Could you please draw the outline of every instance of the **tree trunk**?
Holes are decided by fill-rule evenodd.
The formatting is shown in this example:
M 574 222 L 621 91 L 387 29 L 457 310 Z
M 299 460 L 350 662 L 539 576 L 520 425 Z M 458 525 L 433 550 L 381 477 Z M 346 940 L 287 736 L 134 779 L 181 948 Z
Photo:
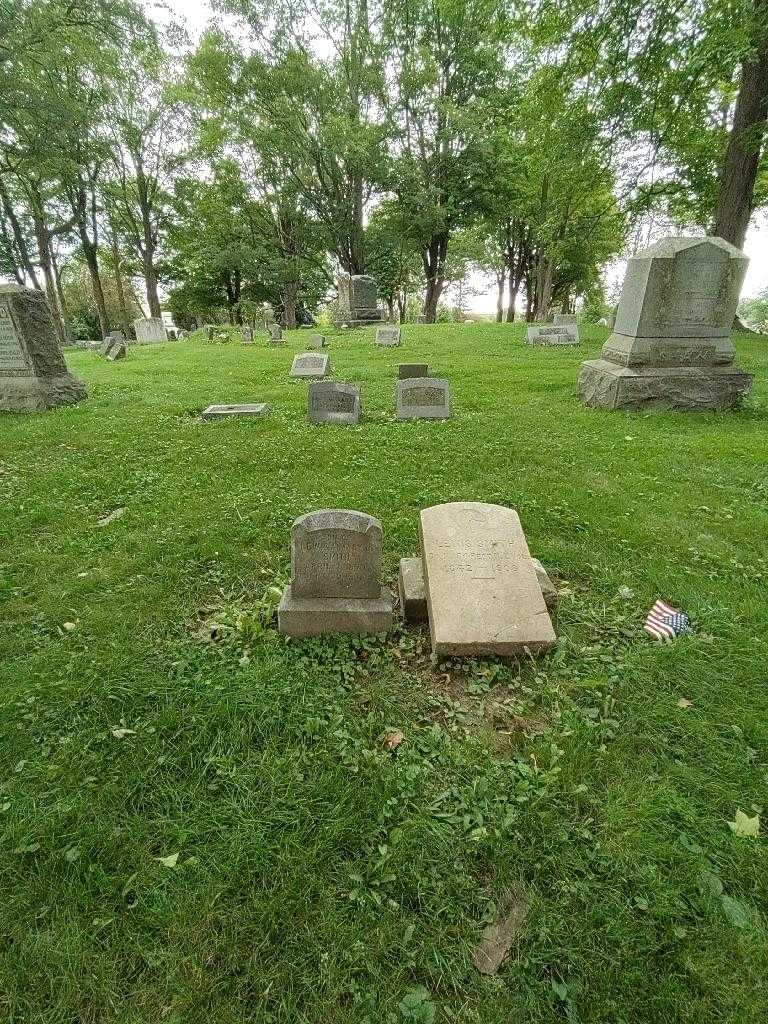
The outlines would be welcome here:
M 760 161 L 764 123 L 768 114 L 768 29 L 765 24 L 768 7 L 768 0 L 754 0 L 754 12 L 760 24 L 757 48 L 745 60 L 742 66 L 739 91 L 736 103 L 733 123 L 726 151 L 713 223 L 713 234 L 742 249 L 753 206 L 755 184 Z
M 283 308 L 281 318 L 281 324 L 284 329 L 289 330 L 295 329 L 297 325 L 296 313 L 297 309 L 298 281 L 291 281 L 282 284 L 282 302 Z
M 444 270 L 448 247 L 449 237 L 446 233 L 432 238 L 422 254 L 422 259 L 426 281 L 426 289 L 423 310 L 425 323 L 435 323 L 438 304 L 444 285 Z
M 80 230 L 80 234 L 84 257 L 89 273 L 98 315 L 100 329 L 102 338 L 106 338 L 109 331 L 109 323 L 105 300 L 98 263 L 97 249 L 90 240 L 85 231 Z
M 34 289 L 41 290 L 40 283 L 30 258 L 29 252 L 25 237 L 15 212 L 10 198 L 1 179 L 0 180 L 0 199 L 3 211 L 11 226 L 15 245 L 21 266 L 31 281 Z
M 144 277 L 147 295 L 147 299 L 149 310 L 149 314 L 151 318 L 162 318 L 162 312 L 158 292 L 158 280 L 153 261 L 153 254 L 149 251 L 144 258 Z
M 504 271 L 496 274 L 497 292 L 496 317 L 496 323 L 502 323 L 504 315 L 504 292 L 506 281 L 506 272 Z
M 122 273 L 120 265 L 120 255 L 118 247 L 116 235 L 110 223 L 110 239 L 114 274 L 119 307 L 120 308 L 121 322 L 123 333 L 127 340 L 130 336 L 130 324 L 125 295 Z

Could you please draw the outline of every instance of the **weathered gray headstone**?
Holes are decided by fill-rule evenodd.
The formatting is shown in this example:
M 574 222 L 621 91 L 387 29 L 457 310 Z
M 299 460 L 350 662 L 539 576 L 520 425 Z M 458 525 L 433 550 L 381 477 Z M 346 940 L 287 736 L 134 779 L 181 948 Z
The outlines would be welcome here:
M 127 345 L 124 339 L 113 339 L 113 342 L 105 354 L 108 361 L 117 361 L 126 358 L 127 354 Z
M 284 635 L 307 636 L 333 632 L 356 633 L 376 633 L 388 630 L 392 623 L 392 596 L 379 582 L 382 541 L 381 523 L 373 517 L 357 511 L 327 509 L 309 513 L 294 521 L 291 534 L 292 577 L 290 585 L 285 588 L 278 611 L 278 628 Z
M 384 326 L 376 328 L 375 344 L 379 346 L 390 347 L 396 347 L 401 345 L 401 329 L 397 326 Z
M 247 403 L 245 404 L 213 405 L 208 407 L 202 412 L 201 417 L 205 420 L 209 420 L 239 417 L 257 417 L 262 416 L 270 411 L 270 406 L 264 403 Z
M 295 355 L 289 375 L 294 378 L 321 378 L 327 376 L 330 371 L 330 355 L 312 352 L 306 352 Z
M 188 331 L 184 330 L 185 329 L 181 329 L 177 332 L 177 336 L 178 340 L 184 340 L 188 335 Z
M 281 325 L 273 322 L 268 325 L 268 343 L 273 346 L 282 345 L 284 342 Z
M 166 329 L 162 319 L 156 318 L 140 318 L 135 320 L 133 324 L 137 342 L 140 344 L 149 344 L 163 342 L 168 340 Z
M 315 423 L 357 424 L 360 418 L 361 405 L 360 400 L 360 389 L 357 385 L 332 381 L 312 381 L 308 390 L 308 411 L 310 420 Z
M 247 345 L 252 344 L 254 339 L 253 333 L 253 329 L 249 326 L 243 326 L 241 332 L 241 338 L 242 344 Z
M 263 314 L 264 326 L 268 328 L 275 323 L 275 316 L 274 311 L 271 305 L 265 303 L 263 307 Z
M 309 347 L 313 349 L 324 349 L 328 344 L 326 337 L 318 333 L 314 333 L 310 336 L 309 343 Z
M 408 364 L 399 364 L 398 369 L 398 375 L 399 379 L 406 379 L 424 377 L 429 377 L 428 364 L 420 364 L 410 363 Z
M 422 556 L 433 651 L 437 655 L 487 655 L 510 656 L 540 653 L 552 646 L 556 639 L 517 512 L 509 508 L 477 502 L 457 502 L 424 509 L 420 517 Z
M 108 356 L 112 348 L 119 343 L 125 343 L 125 339 L 121 331 L 116 330 L 109 333 L 104 340 L 101 346 L 101 351 L 104 356 Z
M 357 275 L 341 274 L 338 283 L 339 308 L 337 324 L 344 324 L 348 326 L 360 326 L 381 321 L 381 315 L 378 308 L 378 299 L 376 281 L 368 275 Z
M 0 286 L 0 411 L 23 412 L 41 410 L 67 404 L 74 404 L 87 396 L 84 384 L 68 372 L 45 296 L 41 292 L 16 285 Z
M 734 365 L 734 351 L 730 335 L 748 260 L 744 253 L 719 237 L 701 238 L 666 238 L 629 260 L 613 332 L 604 344 L 601 359 L 583 362 L 579 379 L 579 393 L 585 405 L 613 409 L 636 409 L 653 406 L 691 410 L 725 410 L 737 406 L 750 389 L 753 377 Z
M 424 419 L 446 419 L 451 417 L 450 387 L 447 380 L 429 377 L 414 378 L 398 380 L 396 398 L 396 418 L 400 420 L 417 418 Z
M 560 325 L 532 325 L 527 328 L 527 344 L 532 345 L 555 346 L 574 346 L 580 344 L 578 327 L 574 324 L 564 324 Z
M 553 315 L 553 325 L 576 325 L 578 321 L 576 313 L 568 313 L 558 312 Z

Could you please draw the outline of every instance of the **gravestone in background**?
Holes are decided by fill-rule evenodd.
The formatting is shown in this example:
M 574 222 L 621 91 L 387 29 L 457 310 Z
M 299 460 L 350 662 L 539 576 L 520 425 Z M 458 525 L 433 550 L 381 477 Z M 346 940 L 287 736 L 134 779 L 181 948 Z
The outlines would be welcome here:
M 580 344 L 578 327 L 574 324 L 550 325 L 532 325 L 527 328 L 527 345 L 553 346 L 574 346 Z
M 243 326 L 241 332 L 241 340 L 242 344 L 247 345 L 252 344 L 254 339 L 253 330 L 250 326 Z
M 109 348 L 105 353 L 106 359 L 113 362 L 126 358 L 127 354 L 127 345 L 124 339 L 112 339 L 112 343 Z
M 294 378 L 321 378 L 327 376 L 330 371 L 330 357 L 326 354 L 307 352 L 295 355 L 289 375 Z
M 158 318 L 140 318 L 135 320 L 133 324 L 137 342 L 140 344 L 149 344 L 163 342 L 168 340 L 166 329 L 162 320 Z
M 574 313 L 568 313 L 558 312 L 553 315 L 553 325 L 577 325 L 577 315 Z
M 337 282 L 338 294 L 338 315 L 336 325 L 359 326 L 380 322 L 382 318 L 378 308 L 377 286 L 374 278 L 368 275 L 357 275 L 341 274 Z
M 274 322 L 268 325 L 268 343 L 273 346 L 283 345 L 284 341 L 281 326 Z
M 15 285 L 0 286 L 0 411 L 20 412 L 41 410 L 77 402 L 86 397 L 85 385 L 68 372 L 46 299 L 42 292 Z
M 275 316 L 273 308 L 270 304 L 265 303 L 263 307 L 263 316 L 264 326 L 268 328 L 275 323 Z
M 263 416 L 270 411 L 270 406 L 264 403 L 251 403 L 245 404 L 212 405 L 208 407 L 201 413 L 201 417 L 205 420 L 211 420 L 238 417 L 246 417 L 246 418 Z
M 285 588 L 278 611 L 278 627 L 281 633 L 294 636 L 307 636 L 333 632 L 356 633 L 376 633 L 388 630 L 392 623 L 392 598 L 388 589 L 379 583 L 382 540 L 381 522 L 371 516 L 357 511 L 325 509 L 309 513 L 294 521 L 291 533 L 292 582 Z
M 401 330 L 399 326 L 393 326 L 389 325 L 380 327 L 376 329 L 375 344 L 379 346 L 390 347 L 396 347 L 401 345 Z
M 653 406 L 691 410 L 724 410 L 736 407 L 751 388 L 752 376 L 735 366 L 731 333 L 748 259 L 740 250 L 719 237 L 693 238 L 666 238 L 629 260 L 613 331 L 603 346 L 601 359 L 583 362 L 579 379 L 579 393 L 585 405 L 613 409 L 636 409 Z
M 412 364 L 400 364 L 398 367 L 398 375 L 399 379 L 405 379 L 423 377 L 429 376 L 428 368 L 428 364 Z
M 309 343 L 309 347 L 313 349 L 324 349 L 328 344 L 326 337 L 318 333 L 314 333 L 310 336 Z
M 310 420 L 315 423 L 357 424 L 360 418 L 360 389 L 357 385 L 332 381 L 313 381 L 308 388 L 308 412 Z
M 451 417 L 450 387 L 447 380 L 429 377 L 421 377 L 398 380 L 396 396 L 396 419 L 401 420 L 417 418 L 424 419 L 446 419 Z
M 555 643 L 556 638 L 517 513 L 513 509 L 477 502 L 457 502 L 422 509 L 420 520 L 422 558 L 433 652 L 437 655 L 478 655 L 521 656 L 543 652 Z

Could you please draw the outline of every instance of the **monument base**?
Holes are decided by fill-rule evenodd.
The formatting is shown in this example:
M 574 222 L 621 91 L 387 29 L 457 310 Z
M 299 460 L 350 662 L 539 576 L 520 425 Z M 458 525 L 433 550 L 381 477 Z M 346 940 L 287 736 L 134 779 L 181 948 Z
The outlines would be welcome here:
M 0 411 L 15 412 L 29 412 L 46 410 L 62 405 L 74 404 L 87 397 L 85 383 L 68 373 L 54 377 L 24 377 L 0 378 Z
M 391 628 L 393 620 L 393 605 L 391 593 L 388 588 L 382 586 L 380 599 L 320 598 L 294 598 L 289 584 L 285 589 L 278 610 L 278 629 L 282 634 L 298 637 L 314 636 L 329 633 L 349 633 L 370 634 L 386 632 Z
M 385 323 L 384 319 L 378 310 L 372 311 L 371 315 L 366 315 L 365 311 L 357 310 L 350 313 L 349 317 L 340 316 L 333 321 L 334 327 L 340 327 L 359 328 L 369 326 L 373 326 Z
M 654 407 L 698 411 L 724 411 L 737 407 L 750 390 L 754 376 L 732 365 L 690 366 L 625 366 L 602 359 L 582 362 L 579 378 L 579 394 L 583 403 L 589 407 L 611 409 L 641 409 Z

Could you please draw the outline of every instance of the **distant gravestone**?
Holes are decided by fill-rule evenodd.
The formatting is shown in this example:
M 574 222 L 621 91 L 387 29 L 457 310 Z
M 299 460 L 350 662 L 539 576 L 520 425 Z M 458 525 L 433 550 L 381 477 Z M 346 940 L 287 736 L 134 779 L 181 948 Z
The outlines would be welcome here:
M 578 327 L 574 324 L 551 325 L 532 325 L 527 328 L 527 344 L 545 346 L 575 346 L 580 344 Z
M 68 372 L 47 302 L 42 292 L 15 285 L 0 286 L 0 411 L 20 412 L 35 411 L 76 403 L 86 397 L 85 385 Z
M 337 283 L 339 300 L 338 305 L 338 317 L 336 323 L 351 326 L 363 326 L 381 321 L 381 315 L 378 309 L 377 287 L 374 278 L 368 275 L 356 275 L 342 274 Z
M 477 656 L 482 655 L 513 656 L 541 653 L 552 646 L 556 638 L 517 513 L 510 508 L 477 502 L 457 502 L 424 509 L 420 516 L 421 548 L 433 651 L 437 655 Z
M 127 345 L 124 339 L 113 339 L 113 343 L 105 354 L 107 360 L 113 362 L 126 358 L 127 354 Z
M 446 419 L 451 417 L 450 387 L 447 380 L 429 377 L 398 380 L 396 398 L 396 419 L 403 420 L 416 418 L 425 419 Z
M 315 423 L 355 424 L 359 422 L 361 409 L 360 396 L 360 389 L 357 385 L 332 381 L 313 381 L 308 388 L 308 411 L 310 420 Z
M 322 354 L 311 352 L 305 352 L 295 356 L 291 367 L 290 376 L 294 378 L 321 378 L 327 376 L 330 370 L 330 357 L 326 354 Z
M 268 328 L 275 323 L 275 315 L 272 306 L 268 304 L 264 304 L 263 309 L 263 314 L 264 326 Z
M 736 407 L 751 388 L 752 376 L 735 366 L 731 332 L 748 261 L 744 253 L 719 237 L 698 238 L 666 238 L 629 260 L 612 334 L 604 344 L 600 359 L 583 362 L 578 383 L 581 400 L 589 406 L 613 409 L 637 409 L 653 406 L 691 410 L 724 410 Z
M 400 327 L 394 326 L 384 326 L 376 329 L 375 342 L 376 346 L 393 347 L 401 346 L 401 331 Z
M 568 313 L 558 312 L 553 315 L 553 325 L 577 325 L 577 315 L 574 313 Z
M 400 364 L 398 367 L 398 375 L 399 379 L 408 379 L 412 378 L 425 377 L 429 376 L 428 369 L 428 364 L 420 364 L 411 363 L 407 364 Z
M 294 636 L 309 636 L 332 632 L 357 633 L 375 633 L 387 631 L 392 623 L 392 598 L 387 588 L 381 586 L 379 579 L 382 543 L 381 523 L 372 516 L 357 511 L 327 509 L 309 513 L 294 521 L 291 533 L 292 582 L 285 588 L 278 611 L 278 627 L 281 633 Z
M 158 318 L 140 318 L 135 320 L 133 324 L 137 342 L 140 344 L 150 344 L 164 342 L 168 340 L 166 329 L 162 319 Z
M 310 336 L 309 343 L 309 347 L 313 349 L 324 349 L 328 344 L 326 337 L 318 333 L 314 333 Z
M 282 329 L 280 325 L 274 322 L 268 325 L 268 340 L 270 345 L 274 346 L 283 345 L 283 338 Z
M 270 411 L 270 407 L 264 403 L 251 403 L 249 404 L 211 405 L 204 410 L 201 415 L 204 420 L 212 420 L 237 417 L 243 417 L 247 418 L 263 416 Z
M 185 340 L 188 335 L 188 331 L 184 330 L 185 329 L 181 329 L 177 332 L 177 336 L 178 340 Z
M 241 333 L 242 335 L 242 344 L 247 345 L 252 344 L 254 339 L 253 330 L 250 326 L 244 326 Z

